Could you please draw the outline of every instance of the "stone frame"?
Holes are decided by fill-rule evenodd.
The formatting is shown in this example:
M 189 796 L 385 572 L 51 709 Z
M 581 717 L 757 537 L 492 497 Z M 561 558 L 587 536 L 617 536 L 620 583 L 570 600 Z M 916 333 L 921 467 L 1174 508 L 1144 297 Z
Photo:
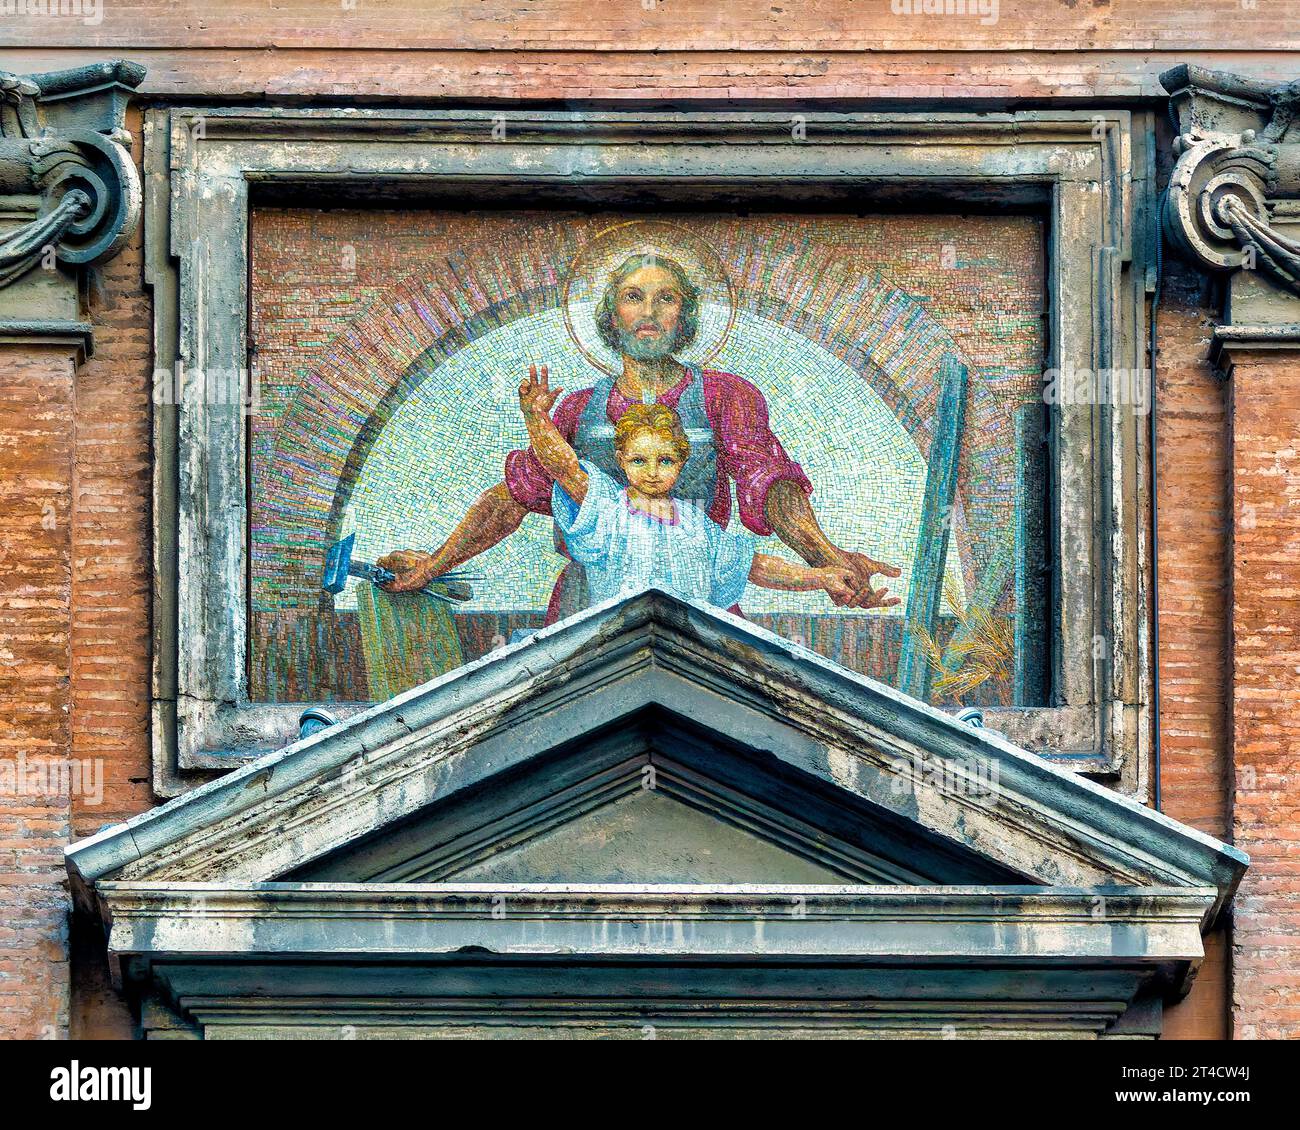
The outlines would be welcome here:
M 148 109 L 145 118 L 146 281 L 153 290 L 155 371 L 171 373 L 179 361 L 189 376 L 179 404 L 156 404 L 154 434 L 153 784 L 167 796 L 296 738 L 300 704 L 249 704 L 246 692 L 246 420 L 220 376 L 247 369 L 247 223 L 254 192 L 307 203 L 322 193 L 394 200 L 436 194 L 564 187 L 589 193 L 670 192 L 713 203 L 737 192 L 764 192 L 775 200 L 851 193 L 855 207 L 967 208 L 1046 207 L 1049 221 L 1047 368 L 1143 370 L 1147 293 L 1155 260 L 1154 122 L 1148 112 L 1051 110 L 1010 113 L 791 113 L 168 107 Z M 1143 418 L 1135 411 L 1092 401 L 1054 407 L 1051 432 L 1055 515 L 1054 706 L 985 710 L 986 722 L 1020 744 L 1142 797 L 1147 792 L 1150 710 L 1148 438 Z M 341 717 L 365 707 L 339 706 Z

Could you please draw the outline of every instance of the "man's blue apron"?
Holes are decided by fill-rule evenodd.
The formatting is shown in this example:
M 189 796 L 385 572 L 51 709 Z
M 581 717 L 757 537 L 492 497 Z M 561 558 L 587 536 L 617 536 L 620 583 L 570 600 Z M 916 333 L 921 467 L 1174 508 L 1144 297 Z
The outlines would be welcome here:
M 706 413 L 701 369 L 688 365 L 690 380 L 678 401 L 676 411 L 691 445 L 691 452 L 673 491 L 674 498 L 691 502 L 707 511 L 713 503 L 718 484 L 717 451 L 713 430 Z M 614 454 L 614 427 L 608 419 L 608 402 L 617 380 L 609 375 L 597 383 L 577 424 L 573 446 L 579 458 L 594 464 L 621 485 L 627 484 Z M 561 619 L 589 607 L 589 594 L 585 569 L 579 562 L 569 561 L 557 582 L 548 616 L 549 620 Z M 554 535 L 557 550 L 565 554 L 562 535 L 557 525 Z

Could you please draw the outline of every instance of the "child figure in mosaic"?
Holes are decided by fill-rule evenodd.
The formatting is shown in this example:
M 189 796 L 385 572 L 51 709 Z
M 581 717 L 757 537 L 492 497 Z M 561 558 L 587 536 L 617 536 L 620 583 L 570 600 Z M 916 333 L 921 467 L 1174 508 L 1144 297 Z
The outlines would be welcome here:
M 893 607 L 901 602 L 873 584 L 873 576 L 899 577 L 900 568 L 838 545 L 826 535 L 810 501 L 813 484 L 770 427 L 768 404 L 761 390 L 740 376 L 683 362 L 676 356 L 696 342 L 701 316 L 701 292 L 684 267 L 665 254 L 637 252 L 611 271 L 594 313 L 597 332 L 604 345 L 620 355 L 620 372 L 609 370 L 594 385 L 572 392 L 554 406 L 554 426 L 580 459 L 594 463 L 615 481 L 625 477 L 613 451 L 614 426 L 630 405 L 659 403 L 674 409 L 691 444 L 689 463 L 680 469 L 677 492 L 696 501 L 720 528 L 732 528 L 732 516 L 757 537 L 776 535 L 812 567 L 842 566 L 853 572 L 856 586 L 847 599 L 833 598 L 843 608 Z M 512 536 L 529 512 L 551 516 L 555 481 L 529 446 L 506 455 L 503 480 L 483 492 L 436 551 L 398 549 L 377 562 L 396 576 L 384 589 L 393 593 L 416 591 L 436 577 L 457 568 Z M 571 558 L 555 582 L 544 618 L 548 625 L 591 605 L 584 564 Z M 558 524 L 555 533 L 557 551 L 568 556 Z
M 592 462 L 581 460 L 553 423 L 550 412 L 563 391 L 550 389 L 548 369 L 532 367 L 518 393 L 533 452 L 553 481 L 552 511 L 571 557 L 586 567 L 591 604 L 654 585 L 687 599 L 703 600 L 726 609 L 735 605 L 749 582 L 768 588 L 798 591 L 821 589 L 839 601 L 852 596 L 856 578 L 848 568 L 809 568 L 757 551 L 757 540 L 752 534 L 728 531 L 714 521 L 702 506 L 674 496 L 673 489 L 690 455 L 691 444 L 674 409 L 662 404 L 631 405 L 615 426 L 614 453 L 627 485 L 621 485 Z

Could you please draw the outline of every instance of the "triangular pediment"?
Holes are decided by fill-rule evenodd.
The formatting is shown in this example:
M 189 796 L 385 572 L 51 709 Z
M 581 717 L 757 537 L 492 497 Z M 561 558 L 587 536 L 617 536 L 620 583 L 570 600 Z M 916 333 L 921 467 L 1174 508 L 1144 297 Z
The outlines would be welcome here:
M 656 790 L 637 790 L 508 848 L 490 851 L 449 872 L 448 880 L 493 883 L 571 883 L 580 879 L 596 883 L 646 882 L 651 874 L 658 882 L 726 884 L 747 883 L 837 884 L 846 877 L 811 857 L 776 845 L 770 840 Z
M 870 884 L 1021 883 L 1031 878 L 922 831 L 919 827 L 660 705 L 647 707 L 464 790 L 453 790 L 406 818 L 345 844 L 280 878 L 310 882 L 753 883 L 866 883 Z
M 500 882 L 1038 884 L 1060 887 L 1144 886 L 1217 888 L 1214 910 L 1230 895 L 1245 865 L 1241 853 L 945 714 L 715 609 L 652 591 L 595 609 L 273 754 L 68 849 L 76 882 L 207 883 L 295 881 L 390 882 L 496 881 Z

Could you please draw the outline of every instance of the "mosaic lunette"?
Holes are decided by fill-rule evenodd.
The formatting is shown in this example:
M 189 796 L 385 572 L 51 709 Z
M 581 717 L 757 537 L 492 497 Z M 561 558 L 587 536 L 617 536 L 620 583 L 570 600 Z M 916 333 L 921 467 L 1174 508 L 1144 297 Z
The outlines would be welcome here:
M 931 641 L 941 654 L 987 620 L 994 644 L 1017 648 L 1024 545 L 1042 542 L 1037 436 L 1042 351 L 1042 225 L 1029 217 L 645 216 L 259 211 L 253 215 L 254 321 L 262 412 L 252 422 L 251 685 L 253 697 L 279 701 L 377 700 L 508 642 L 565 609 L 552 606 L 564 559 L 541 497 L 526 497 L 519 528 L 462 566 L 474 578 L 472 601 L 450 604 L 354 582 L 335 598 L 321 592 L 324 552 L 344 533 L 354 533 L 358 559 L 373 560 L 396 549 L 435 550 L 528 444 L 517 395 L 530 363 L 544 363 L 568 400 L 611 378 L 593 317 L 607 267 L 627 250 L 602 232 L 640 228 L 640 238 L 664 257 L 682 260 L 700 279 L 699 333 L 678 361 L 700 366 L 701 425 L 725 424 L 725 376 L 750 388 L 829 542 L 902 570 L 899 579 L 872 578 L 905 604 L 876 610 L 837 607 L 826 593 L 748 586 L 739 608 L 758 623 L 887 682 L 896 679 L 923 529 L 947 357 L 967 370 L 951 500 L 941 517 L 951 538 L 931 583 L 943 589 Z M 722 485 L 702 502 L 731 528 L 758 536 L 763 550 L 799 565 L 802 557 L 764 526 L 734 458 L 719 444 Z M 961 691 L 960 702 L 1030 700 L 1042 692 L 1041 672 L 1016 689 L 1010 668 Z M 556 405 L 556 422 L 582 418 L 577 403 Z M 589 261 L 589 283 L 576 286 L 574 265 Z

